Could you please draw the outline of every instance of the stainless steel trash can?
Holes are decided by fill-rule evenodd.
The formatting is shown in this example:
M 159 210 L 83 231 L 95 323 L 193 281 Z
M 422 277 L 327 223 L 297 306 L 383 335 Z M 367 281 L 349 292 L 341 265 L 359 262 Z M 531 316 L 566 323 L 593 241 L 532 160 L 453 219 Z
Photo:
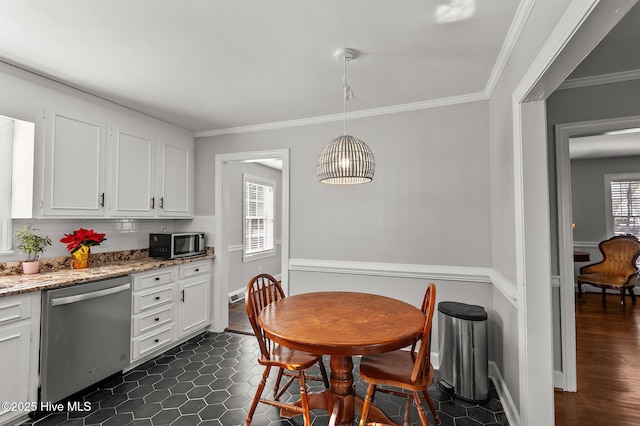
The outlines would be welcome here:
M 485 402 L 489 399 L 488 389 L 487 313 L 482 306 L 453 302 L 440 302 L 438 306 L 438 332 L 440 364 L 438 386 L 444 391 L 451 394 L 455 397 L 466 401 L 478 403 Z

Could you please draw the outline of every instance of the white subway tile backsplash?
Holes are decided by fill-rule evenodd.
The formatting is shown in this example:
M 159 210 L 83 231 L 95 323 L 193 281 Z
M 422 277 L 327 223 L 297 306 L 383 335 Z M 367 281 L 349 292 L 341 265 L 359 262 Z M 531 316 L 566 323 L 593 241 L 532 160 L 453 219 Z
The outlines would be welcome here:
M 160 233 L 165 229 L 169 232 L 206 232 L 205 244 L 212 247 L 214 239 L 215 216 L 198 216 L 190 220 L 130 219 L 16 219 L 12 221 L 13 232 L 26 224 L 31 224 L 35 228 L 39 229 L 41 235 L 50 237 L 53 245 L 48 247 L 42 257 L 56 257 L 68 255 L 65 244 L 60 242 L 61 238 L 79 228 L 92 229 L 96 232 L 105 233 L 107 240 L 100 245 L 92 247 L 92 252 L 101 253 L 116 251 L 148 248 L 148 233 Z M 15 249 L 17 243 L 14 235 L 13 244 L 13 253 L 0 256 L 0 262 L 20 261 L 24 259 L 25 254 Z
M 166 228 L 168 233 L 184 230 L 190 230 L 192 220 L 177 220 L 169 219 L 165 220 L 149 219 L 105 219 L 101 220 L 93 219 L 17 219 L 12 221 L 13 232 L 26 224 L 30 224 L 39 230 L 40 235 L 49 236 L 52 241 L 52 245 L 48 247 L 42 256 L 43 258 L 69 255 L 64 244 L 60 242 L 61 238 L 79 228 L 92 229 L 96 232 L 105 233 L 107 240 L 100 245 L 92 247 L 92 252 L 101 253 L 124 250 L 148 248 L 148 233 L 161 232 Z M 13 244 L 14 253 L 1 256 L 0 261 L 7 262 L 24 260 L 25 254 L 15 248 L 17 243 L 14 235 Z M 205 232 L 213 232 L 213 224 L 209 229 L 205 229 Z

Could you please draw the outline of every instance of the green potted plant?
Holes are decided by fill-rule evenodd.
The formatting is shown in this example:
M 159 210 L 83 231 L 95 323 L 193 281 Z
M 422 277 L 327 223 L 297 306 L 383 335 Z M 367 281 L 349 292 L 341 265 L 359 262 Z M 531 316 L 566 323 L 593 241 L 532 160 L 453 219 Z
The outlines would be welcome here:
M 27 256 L 27 261 L 22 261 L 23 273 L 26 274 L 34 274 L 39 272 L 40 264 L 39 258 L 41 253 L 45 251 L 47 245 L 51 245 L 51 240 L 48 236 L 43 237 L 36 234 L 35 231 L 40 231 L 29 224 L 14 233 L 19 241 L 17 248 L 23 251 Z

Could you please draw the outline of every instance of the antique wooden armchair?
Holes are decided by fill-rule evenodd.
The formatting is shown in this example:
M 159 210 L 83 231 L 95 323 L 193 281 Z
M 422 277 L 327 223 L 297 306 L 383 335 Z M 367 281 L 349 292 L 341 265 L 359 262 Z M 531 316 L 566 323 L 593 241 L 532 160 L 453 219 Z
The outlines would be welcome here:
M 606 289 L 617 289 L 620 293 L 621 305 L 625 307 L 625 289 L 629 294 L 634 304 L 637 300 L 633 290 L 640 271 L 636 263 L 640 254 L 640 241 L 632 235 L 616 236 L 599 243 L 599 248 L 603 258 L 600 262 L 580 267 L 580 273 L 577 278 L 579 297 L 582 298 L 582 284 L 588 284 L 602 289 L 603 303 L 606 303 L 605 295 Z

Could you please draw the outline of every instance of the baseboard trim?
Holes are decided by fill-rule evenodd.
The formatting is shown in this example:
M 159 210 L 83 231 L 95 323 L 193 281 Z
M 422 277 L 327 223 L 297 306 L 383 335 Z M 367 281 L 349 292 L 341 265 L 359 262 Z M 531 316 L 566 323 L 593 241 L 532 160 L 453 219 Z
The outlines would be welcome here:
M 509 392 L 503 377 L 498 367 L 495 362 L 489 360 L 489 376 L 493 381 L 506 416 L 510 426 L 520 426 L 520 416 L 517 408 Z
M 566 382 L 564 374 L 561 371 L 555 370 L 553 372 L 553 380 L 554 388 L 559 389 L 564 391 L 566 388 Z

